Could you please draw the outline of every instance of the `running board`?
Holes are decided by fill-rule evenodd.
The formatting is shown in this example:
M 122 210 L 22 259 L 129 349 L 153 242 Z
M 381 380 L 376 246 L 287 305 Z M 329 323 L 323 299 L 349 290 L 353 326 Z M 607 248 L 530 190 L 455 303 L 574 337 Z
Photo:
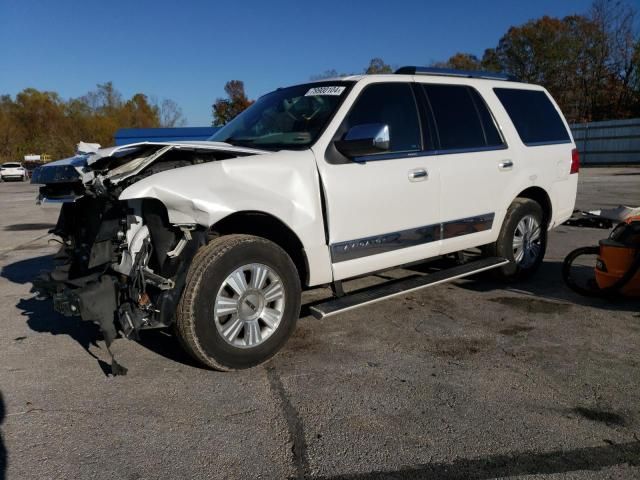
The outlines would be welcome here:
M 498 257 L 489 257 L 438 271 L 434 273 L 389 282 L 354 292 L 341 297 L 332 299 L 309 308 L 311 313 L 316 319 L 321 319 L 393 297 L 461 278 L 502 266 L 510 262 L 504 258 Z

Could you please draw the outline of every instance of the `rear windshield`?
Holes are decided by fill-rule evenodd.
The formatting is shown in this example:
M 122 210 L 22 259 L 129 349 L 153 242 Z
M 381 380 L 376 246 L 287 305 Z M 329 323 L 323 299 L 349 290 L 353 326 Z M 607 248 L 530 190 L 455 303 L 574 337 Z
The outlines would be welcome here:
M 494 91 L 509 115 L 523 143 L 529 146 L 558 143 L 567 143 L 571 141 L 566 128 L 558 112 L 544 91 L 501 88 L 495 88 Z
M 16 168 L 21 167 L 21 164 L 19 163 L 5 163 L 1 165 L 1 168 Z

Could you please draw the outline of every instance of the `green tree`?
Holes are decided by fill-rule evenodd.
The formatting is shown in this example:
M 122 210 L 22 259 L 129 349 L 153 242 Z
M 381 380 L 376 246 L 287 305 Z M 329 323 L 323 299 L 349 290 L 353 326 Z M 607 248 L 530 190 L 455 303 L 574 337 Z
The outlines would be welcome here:
M 214 119 L 213 126 L 220 126 L 224 125 L 234 118 L 252 104 L 254 100 L 249 100 L 245 93 L 243 81 L 238 80 L 231 80 L 226 83 L 224 88 L 228 98 L 218 98 L 212 106 Z

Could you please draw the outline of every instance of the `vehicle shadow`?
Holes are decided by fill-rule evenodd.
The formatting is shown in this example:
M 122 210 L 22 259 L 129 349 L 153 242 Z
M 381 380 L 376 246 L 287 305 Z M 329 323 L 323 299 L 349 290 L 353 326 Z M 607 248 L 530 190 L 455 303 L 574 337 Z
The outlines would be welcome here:
M 49 333 L 53 335 L 67 335 L 77 342 L 91 357 L 95 359 L 106 376 L 112 374 L 111 365 L 97 357 L 90 349 L 95 348 L 100 348 L 98 341 L 102 340 L 102 335 L 98 326 L 94 323 L 81 320 L 80 317 L 66 317 L 54 312 L 50 299 L 42 300 L 34 297 L 24 299 L 20 299 L 16 306 L 27 319 L 27 325 L 34 331 L 40 333 Z M 181 347 L 175 337 L 167 330 L 142 331 L 138 343 L 152 352 L 169 359 L 189 366 L 200 367 Z M 45 255 L 23 260 L 4 266 L 0 275 L 14 283 L 23 284 L 31 283 L 36 276 L 43 270 L 49 270 L 53 268 L 53 255 Z
M 0 429 L 0 480 L 4 480 L 6 478 L 7 460 L 7 451 L 3 439 L 2 432 Z M 6 411 L 4 402 L 2 392 L 0 392 L 0 428 L 5 418 L 5 411 Z
M 31 330 L 40 333 L 48 333 L 52 335 L 67 335 L 77 342 L 98 364 L 105 375 L 111 375 L 111 365 L 97 357 L 89 348 L 100 348 L 97 342 L 102 339 L 99 327 L 94 323 L 82 321 L 79 317 L 65 317 L 53 311 L 51 300 L 44 300 L 34 297 L 19 299 L 16 306 L 20 311 L 22 316 L 27 317 L 27 324 Z M 44 255 L 15 262 L 3 267 L 0 275 L 14 283 L 23 284 L 31 283 L 36 276 L 43 270 L 47 270 L 53 268 L 53 255 Z
M 55 224 L 51 223 L 24 223 L 22 224 L 17 224 L 9 225 L 4 227 L 4 231 L 18 231 L 39 230 L 49 230 L 55 227 Z
M 479 458 L 459 458 L 450 462 L 436 462 L 393 470 L 319 477 L 311 477 L 320 480 L 351 480 L 416 479 L 464 480 L 468 479 L 481 480 L 529 475 L 550 475 L 574 473 L 579 471 L 594 473 L 610 467 L 625 464 L 635 466 L 639 465 L 640 451 L 640 442 L 636 441 L 617 443 L 606 441 L 606 445 L 548 452 L 525 451 L 491 455 Z
M 611 300 L 595 296 L 589 297 L 580 295 L 570 289 L 565 283 L 562 277 L 562 261 L 545 260 L 541 265 L 539 270 L 530 278 L 508 282 L 495 279 L 489 271 L 456 282 L 457 286 L 461 288 L 478 292 L 494 292 L 498 294 L 509 292 L 527 295 L 541 299 L 606 310 L 623 311 L 638 311 L 638 300 L 623 297 Z M 575 266 L 572 271 L 574 276 L 582 282 L 593 275 L 593 267 Z M 428 273 L 434 264 L 425 264 L 411 267 L 411 270 Z
M 175 335 L 168 329 L 158 329 L 156 330 L 148 330 L 140 332 L 139 338 L 137 339 L 137 343 L 156 354 L 170 360 L 187 366 L 205 370 L 206 369 L 189 355 L 184 351 Z

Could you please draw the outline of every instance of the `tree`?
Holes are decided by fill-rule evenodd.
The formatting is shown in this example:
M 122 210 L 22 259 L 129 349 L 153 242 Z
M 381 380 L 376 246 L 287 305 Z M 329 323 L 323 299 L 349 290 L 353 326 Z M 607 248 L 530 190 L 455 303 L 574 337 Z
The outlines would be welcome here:
M 237 80 L 231 80 L 225 84 L 224 88 L 228 98 L 218 98 L 212 106 L 214 119 L 213 126 L 220 126 L 224 125 L 234 118 L 254 102 L 248 99 L 245 93 L 243 81 Z
M 637 51 L 640 36 L 635 28 L 637 13 L 632 7 L 618 0 L 595 0 L 589 13 L 588 17 L 598 30 L 601 41 L 598 51 L 600 58 L 605 65 L 606 72 L 609 76 L 606 87 L 608 93 L 606 97 L 606 104 L 602 106 L 603 110 L 624 116 L 634 111 L 639 114 L 640 99 L 632 86 L 638 74 Z
M 345 74 L 339 74 L 337 70 L 335 69 L 328 69 L 330 70 L 325 70 L 323 73 L 312 75 L 309 80 L 316 81 L 331 78 L 337 78 L 343 76 L 345 76 Z
M 599 120 L 628 117 L 639 113 L 640 100 L 632 87 L 638 66 L 634 62 L 638 33 L 634 28 L 635 10 L 620 1 L 596 0 L 588 15 L 572 15 L 560 19 L 546 16 L 509 29 L 493 50 L 487 50 L 483 59 L 526 82 L 542 84 L 552 93 L 570 122 Z
M 164 99 L 159 106 L 160 126 L 167 128 L 180 127 L 184 126 L 186 122 L 181 109 L 176 102 L 170 99 Z
M 377 57 L 370 60 L 369 66 L 365 70 L 365 74 L 379 74 L 392 73 L 393 71 L 390 65 L 387 64 L 380 58 Z
M 465 53 L 458 52 L 452 56 L 445 62 L 436 62 L 432 64 L 433 67 L 457 69 L 462 70 L 476 71 L 481 69 L 481 63 L 479 59 L 473 54 Z
M 160 126 L 159 111 L 158 107 L 149 103 L 147 96 L 141 93 L 136 93 L 130 100 L 125 103 L 122 113 L 121 127 L 130 128 L 156 128 Z
M 165 100 L 159 105 L 140 92 L 130 99 L 125 101 L 110 81 L 97 85 L 96 89 L 78 98 L 73 98 L 65 101 L 56 93 L 28 88 L 17 94 L 14 100 L 10 95 L 0 95 L 0 161 L 19 160 L 23 155 L 31 153 L 45 153 L 56 159 L 72 155 L 76 144 L 81 140 L 99 143 L 106 146 L 112 144 L 114 135 L 117 129 L 125 127 L 156 127 L 162 124 L 179 125 L 184 122 L 180 108 L 172 100 Z

